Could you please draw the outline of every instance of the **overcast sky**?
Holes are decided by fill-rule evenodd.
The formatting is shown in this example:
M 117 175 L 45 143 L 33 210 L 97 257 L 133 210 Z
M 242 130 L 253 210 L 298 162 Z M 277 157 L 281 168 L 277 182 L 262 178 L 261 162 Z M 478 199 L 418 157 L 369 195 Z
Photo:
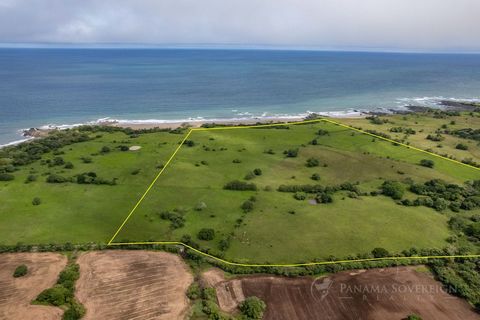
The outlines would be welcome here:
M 208 45 L 223 44 L 246 46 L 262 46 L 331 49 L 376 49 L 408 51 L 480 51 L 480 0 L 0 0 L 0 43 L 98 43 L 102 44 L 117 43 L 128 45 L 140 44 L 163 45 Z

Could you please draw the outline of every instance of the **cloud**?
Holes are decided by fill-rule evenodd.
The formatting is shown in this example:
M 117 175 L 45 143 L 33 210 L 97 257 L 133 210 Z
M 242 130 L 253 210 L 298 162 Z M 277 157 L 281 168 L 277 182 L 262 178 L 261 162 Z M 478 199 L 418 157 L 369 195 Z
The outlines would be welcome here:
M 480 20 L 478 16 L 480 1 L 476 0 L 276 0 L 58 0 L 0 0 L 0 42 L 7 43 L 11 42 L 96 43 L 152 44 L 156 45 L 175 44 L 199 44 L 203 45 L 218 44 L 310 47 L 315 48 L 374 48 L 416 50 L 443 50 L 480 51 Z

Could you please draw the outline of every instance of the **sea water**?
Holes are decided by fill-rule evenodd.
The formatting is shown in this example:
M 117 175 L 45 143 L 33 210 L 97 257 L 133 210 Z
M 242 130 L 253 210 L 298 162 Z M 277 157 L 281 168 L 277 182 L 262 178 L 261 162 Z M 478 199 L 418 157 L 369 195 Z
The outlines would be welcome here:
M 198 119 L 217 119 L 303 116 L 308 112 L 344 113 L 381 108 L 400 108 L 406 105 L 436 105 L 441 99 L 478 100 L 480 96 L 480 55 L 454 54 L 427 54 L 249 50 L 138 49 L 0 49 L 0 145 L 20 139 L 19 130 L 32 127 L 71 125 L 90 122 L 105 118 L 127 121 L 165 122 Z

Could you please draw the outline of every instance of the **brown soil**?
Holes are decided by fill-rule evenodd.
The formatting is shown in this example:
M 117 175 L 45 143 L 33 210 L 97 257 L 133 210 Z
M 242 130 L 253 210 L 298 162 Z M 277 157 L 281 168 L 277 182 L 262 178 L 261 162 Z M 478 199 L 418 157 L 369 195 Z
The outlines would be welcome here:
M 84 253 L 76 260 L 80 266 L 80 278 L 77 282 L 76 289 L 76 295 L 80 302 L 86 307 L 87 313 L 83 320 L 96 319 L 106 320 L 111 319 L 119 320 L 124 319 L 183 319 L 188 308 L 188 301 L 185 294 L 186 290 L 192 282 L 193 278 L 183 261 L 176 255 L 163 252 L 116 250 Z
M 51 287 L 56 283 L 59 273 L 65 268 L 68 259 L 62 255 L 54 253 L 10 253 L 8 254 L 0 254 L 0 319 L 44 320 L 61 319 L 63 312 L 60 308 L 47 306 L 33 305 L 30 304 L 43 290 Z M 13 278 L 13 273 L 16 267 L 24 263 L 28 267 L 28 272 L 25 276 L 17 278 Z
M 267 302 L 267 309 L 264 319 L 286 320 L 303 319 L 327 319 L 331 320 L 360 319 L 402 319 L 411 314 L 421 315 L 424 320 L 434 319 L 439 320 L 459 320 L 480 319 L 480 317 L 466 301 L 446 293 L 441 284 L 432 278 L 430 273 L 415 267 L 399 267 L 397 268 L 375 269 L 366 271 L 344 272 L 321 278 L 315 279 L 306 277 L 298 278 L 288 278 L 268 276 L 243 277 L 232 280 L 217 282 L 215 286 L 218 292 L 219 304 L 225 311 L 233 311 L 232 306 L 237 305 L 246 297 L 256 296 Z M 239 285 L 241 294 L 238 290 Z

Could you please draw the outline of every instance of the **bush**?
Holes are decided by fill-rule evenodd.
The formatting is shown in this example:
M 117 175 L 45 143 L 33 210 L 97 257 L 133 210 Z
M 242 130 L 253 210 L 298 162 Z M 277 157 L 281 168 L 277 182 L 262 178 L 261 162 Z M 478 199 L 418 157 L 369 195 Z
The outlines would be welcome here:
M 134 169 L 131 173 L 131 175 L 136 175 L 140 173 L 141 169 Z
M 205 202 L 201 202 L 197 203 L 197 204 L 194 209 L 197 211 L 201 211 L 207 208 L 207 206 Z
M 389 252 L 386 249 L 379 247 L 372 249 L 372 255 L 376 258 L 381 258 L 390 256 Z
M 409 315 L 404 319 L 409 320 L 421 320 L 423 319 L 419 316 L 414 314 L 410 315 Z
M 306 194 L 301 192 L 298 192 L 294 194 L 294 198 L 297 200 L 305 200 L 306 198 Z
M 37 176 L 31 174 L 29 175 L 28 175 L 25 181 L 25 183 L 28 183 L 33 182 L 37 180 Z
M 395 200 L 400 200 L 403 196 L 405 192 L 405 188 L 404 187 L 401 183 L 394 181 L 385 181 L 382 185 L 381 187 L 383 194 L 390 197 Z
M 468 150 L 468 146 L 464 144 L 460 143 L 456 145 L 456 149 L 463 150 Z
M 253 210 L 254 208 L 254 202 L 250 201 L 251 200 L 247 200 L 241 205 L 241 209 L 245 212 L 249 212 Z
M 41 203 L 41 199 L 39 197 L 35 197 L 34 199 L 33 197 L 32 204 L 35 206 L 40 205 Z
M 259 168 L 255 168 L 253 171 L 253 173 L 257 176 L 263 175 L 262 174 L 262 170 Z
M 333 202 L 333 198 L 332 195 L 326 192 L 318 193 L 315 199 L 317 202 L 318 203 L 331 203 Z
M 15 177 L 13 175 L 6 173 L 0 173 L 0 181 L 9 181 L 14 180 Z
M 298 155 L 298 149 L 289 149 L 282 152 L 288 157 L 297 157 Z
M 83 163 L 88 164 L 88 163 L 92 163 L 92 158 L 88 157 L 82 157 L 81 159 Z
M 66 162 L 64 168 L 67 169 L 73 169 L 74 167 L 75 166 L 71 163 L 73 162 Z
M 160 218 L 164 220 L 169 220 L 171 223 L 170 228 L 173 229 L 177 229 L 183 227 L 185 224 L 185 218 L 181 215 L 179 213 L 173 212 L 165 211 L 160 213 Z
M 204 228 L 199 231 L 198 236 L 197 234 L 198 239 L 208 241 L 213 240 L 215 237 L 215 232 L 213 229 L 209 228 Z
M 306 163 L 306 166 L 309 167 L 315 167 L 319 166 L 319 160 L 314 158 L 309 158 Z
M 244 179 L 246 180 L 250 180 L 254 178 L 255 178 L 255 174 L 253 172 L 249 172 L 245 175 Z
M 188 146 L 188 147 L 192 147 L 195 146 L 195 142 L 191 140 L 185 140 L 184 144 Z
M 252 183 L 249 183 L 237 180 L 235 180 L 228 183 L 224 186 L 224 189 L 228 190 L 245 191 L 245 190 L 256 191 L 257 189 L 256 185 Z
M 319 181 L 321 178 L 319 174 L 317 173 L 313 173 L 315 174 L 312 174 L 311 178 L 312 180 Z
M 427 159 L 423 159 L 420 161 L 420 165 L 425 167 L 432 168 L 434 167 L 434 161 Z
M 46 182 L 49 183 L 63 183 L 67 182 L 67 179 L 65 177 L 55 174 L 51 174 L 47 177 Z
M 188 289 L 186 293 L 187 297 L 191 300 L 195 300 L 201 297 L 201 291 L 199 285 L 196 283 L 192 283 Z
M 61 285 L 56 284 L 54 287 L 47 289 L 43 290 L 39 295 L 36 300 L 41 303 L 48 304 L 55 306 L 59 306 L 63 305 L 67 303 L 69 298 L 70 298 L 70 294 L 69 290 Z
M 260 299 L 254 296 L 245 299 L 239 306 L 239 308 L 243 315 L 249 319 L 255 319 L 255 320 L 264 318 L 263 317 L 263 315 L 266 308 L 266 304 Z
M 102 147 L 100 152 L 103 153 L 108 153 L 112 150 L 107 146 L 104 146 Z
M 85 314 L 85 308 L 80 304 L 76 302 L 72 302 L 70 306 L 64 313 L 62 319 L 65 320 L 77 320 L 82 318 Z
M 13 277 L 17 278 L 20 277 L 25 276 L 27 274 L 28 270 L 27 266 L 24 264 L 17 266 L 15 270 L 14 269 Z

